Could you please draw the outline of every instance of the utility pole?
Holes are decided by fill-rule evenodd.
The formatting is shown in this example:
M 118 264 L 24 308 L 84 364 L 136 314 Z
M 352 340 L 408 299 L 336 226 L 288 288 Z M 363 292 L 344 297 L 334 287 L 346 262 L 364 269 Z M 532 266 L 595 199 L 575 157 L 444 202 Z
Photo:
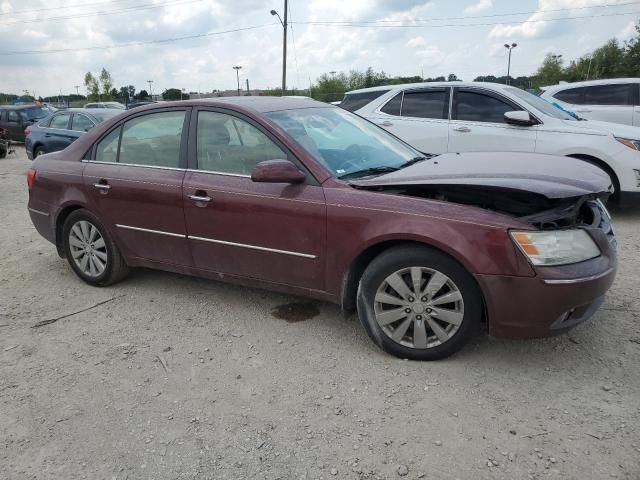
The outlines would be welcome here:
M 155 81 L 151 80 L 147 80 L 147 82 L 149 85 L 149 96 L 152 100 L 152 83 Z
M 234 66 L 232 67 L 235 71 L 236 69 L 237 79 L 237 95 L 240 96 L 240 91 L 239 74 L 239 70 L 243 67 L 241 66 Z
M 282 95 L 285 95 L 286 89 L 286 71 L 287 49 L 287 40 L 288 18 L 288 0 L 284 0 L 284 21 L 279 15 L 276 10 L 270 10 L 271 15 L 277 16 L 283 28 L 283 56 L 282 79 Z
M 248 78 L 246 78 L 246 87 L 247 95 L 250 95 L 250 91 L 249 82 Z
M 511 45 L 507 44 L 504 44 L 505 48 L 507 48 L 509 52 L 508 55 L 508 66 L 506 84 L 509 85 L 510 83 L 510 67 L 511 55 L 512 49 L 517 47 L 517 43 L 512 43 Z
M 75 85 L 74 87 L 76 90 L 78 97 L 79 95 L 79 87 L 80 87 L 79 85 Z

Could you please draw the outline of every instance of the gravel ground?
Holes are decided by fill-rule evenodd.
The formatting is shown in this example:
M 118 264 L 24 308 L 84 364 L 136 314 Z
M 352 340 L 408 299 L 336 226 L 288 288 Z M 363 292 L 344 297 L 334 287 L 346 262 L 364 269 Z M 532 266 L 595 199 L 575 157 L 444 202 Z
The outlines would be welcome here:
M 32 226 L 26 211 L 27 193 L 24 174 L 29 164 L 21 147 L 15 155 L 0 161 L 0 421 L 0 476 L 4 479 L 332 479 L 543 479 L 640 479 L 640 209 L 614 214 L 620 247 L 620 267 L 617 279 L 598 315 L 566 336 L 534 341 L 507 341 L 481 336 L 455 357 L 435 363 L 407 362 L 388 356 L 373 346 L 355 318 L 342 319 L 338 307 L 318 302 L 299 311 L 289 305 L 301 299 L 144 269 L 118 285 L 102 289 L 85 285 Z M 104 303 L 51 324 L 33 328 L 37 323 Z M 279 307 L 289 321 L 275 317 Z M 287 309 L 303 314 L 287 317 Z

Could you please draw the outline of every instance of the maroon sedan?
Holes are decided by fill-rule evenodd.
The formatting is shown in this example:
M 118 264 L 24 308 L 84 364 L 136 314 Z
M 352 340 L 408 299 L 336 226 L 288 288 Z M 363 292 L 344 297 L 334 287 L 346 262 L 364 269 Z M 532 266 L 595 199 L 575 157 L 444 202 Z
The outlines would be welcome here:
M 460 349 L 483 323 L 494 336 L 523 338 L 551 335 L 566 330 L 593 315 L 614 279 L 616 268 L 615 238 L 603 201 L 608 197 L 609 179 L 598 169 L 576 159 L 521 153 L 478 153 L 431 155 L 421 153 L 364 119 L 336 107 L 305 99 L 247 97 L 157 104 L 129 111 L 106 121 L 62 151 L 38 157 L 28 175 L 30 217 L 38 231 L 56 246 L 80 278 L 91 285 L 106 286 L 125 278 L 131 267 L 150 267 L 302 295 L 340 304 L 345 312 L 356 309 L 367 333 L 379 347 L 402 358 L 439 359 Z

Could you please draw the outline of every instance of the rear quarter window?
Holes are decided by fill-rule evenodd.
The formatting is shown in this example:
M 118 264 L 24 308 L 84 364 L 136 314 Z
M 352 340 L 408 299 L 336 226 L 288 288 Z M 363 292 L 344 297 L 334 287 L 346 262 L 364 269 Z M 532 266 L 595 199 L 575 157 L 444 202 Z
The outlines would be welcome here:
M 584 87 L 579 87 L 575 88 L 569 88 L 558 92 L 552 95 L 552 97 L 560 101 L 571 104 L 578 105 L 584 103 Z
M 388 92 L 390 90 L 376 90 L 376 91 L 348 94 L 346 95 L 339 106 L 344 109 L 353 112 L 363 107 L 372 101 L 378 98 Z
M 633 105 L 633 101 L 632 84 L 610 84 L 608 85 L 596 85 L 586 87 L 585 94 L 585 104 L 590 105 Z

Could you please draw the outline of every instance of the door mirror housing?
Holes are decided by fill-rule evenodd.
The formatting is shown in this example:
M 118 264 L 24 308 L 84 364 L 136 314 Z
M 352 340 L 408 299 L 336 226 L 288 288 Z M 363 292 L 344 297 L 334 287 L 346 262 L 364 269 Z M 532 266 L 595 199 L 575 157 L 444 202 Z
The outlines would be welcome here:
M 531 126 L 537 123 L 531 116 L 528 111 L 521 110 L 516 111 L 509 111 L 504 113 L 504 118 L 505 122 L 512 125 L 523 126 Z
M 253 182 L 268 183 L 284 183 L 297 184 L 303 182 L 307 176 L 294 164 L 288 160 L 276 159 L 259 162 L 254 168 L 251 173 L 251 178 Z

